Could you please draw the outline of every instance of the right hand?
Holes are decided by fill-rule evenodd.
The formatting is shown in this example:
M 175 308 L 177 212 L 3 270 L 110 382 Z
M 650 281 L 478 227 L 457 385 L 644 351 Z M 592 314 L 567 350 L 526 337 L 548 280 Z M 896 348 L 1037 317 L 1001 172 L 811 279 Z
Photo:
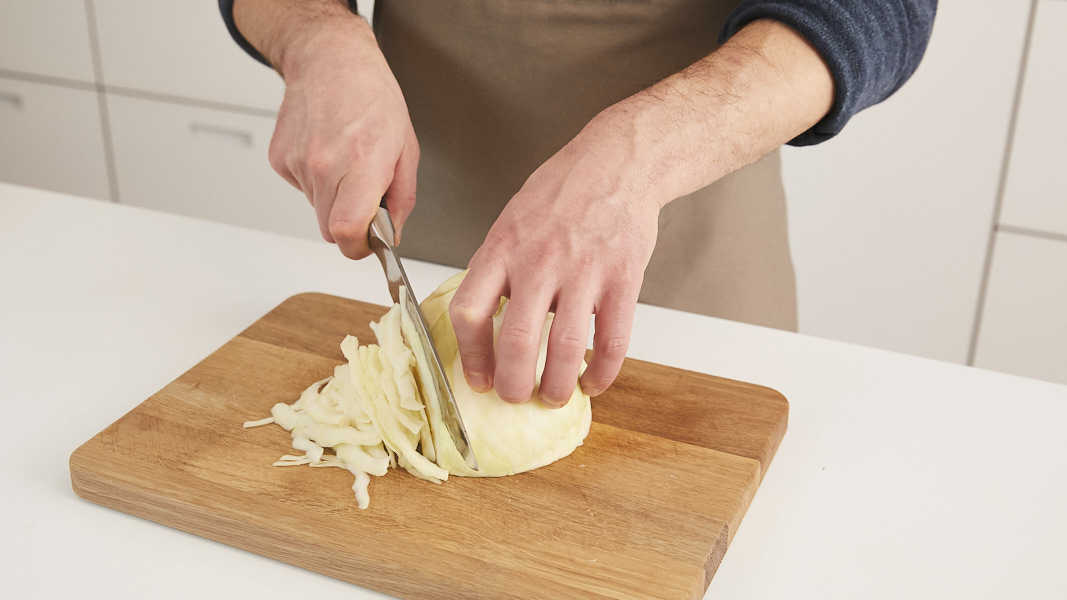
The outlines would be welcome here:
M 419 148 L 400 87 L 380 51 L 370 26 L 360 17 L 349 14 L 308 22 L 295 22 L 285 37 L 279 67 L 287 84 L 269 151 L 269 161 L 274 170 L 304 194 L 313 205 L 323 239 L 337 244 L 343 254 L 354 260 L 371 254 L 367 239 L 368 227 L 381 201 L 384 197 L 399 240 L 403 225 L 414 206 Z

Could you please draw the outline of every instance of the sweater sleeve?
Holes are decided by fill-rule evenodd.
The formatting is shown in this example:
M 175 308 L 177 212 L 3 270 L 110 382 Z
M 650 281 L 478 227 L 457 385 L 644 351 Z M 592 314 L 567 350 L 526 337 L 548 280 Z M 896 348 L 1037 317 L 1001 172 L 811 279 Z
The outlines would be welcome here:
M 247 40 L 240 32 L 236 25 L 233 12 L 234 8 L 234 0 L 218 0 L 219 8 L 224 22 L 231 36 L 238 45 L 249 55 L 261 63 L 269 67 L 272 66 L 266 58 L 256 49 Z M 353 13 L 357 13 L 357 0 L 348 0 L 348 4 L 349 8 Z
M 830 111 L 821 121 L 788 143 L 797 146 L 817 144 L 838 134 L 854 114 L 889 97 L 914 73 L 925 51 L 932 28 L 938 0 L 746 0 L 729 16 L 719 37 L 723 42 L 753 20 L 773 19 L 791 26 L 813 45 L 828 65 L 834 80 L 834 102 Z

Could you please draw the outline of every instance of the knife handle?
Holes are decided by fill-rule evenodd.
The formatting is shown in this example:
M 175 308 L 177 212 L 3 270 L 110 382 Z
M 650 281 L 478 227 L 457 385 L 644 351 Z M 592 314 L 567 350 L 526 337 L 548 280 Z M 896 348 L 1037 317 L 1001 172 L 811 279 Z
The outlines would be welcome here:
M 368 231 L 368 243 L 372 250 L 383 247 L 386 250 L 395 251 L 395 230 L 388 211 L 385 207 L 379 207 L 376 212 L 370 224 Z

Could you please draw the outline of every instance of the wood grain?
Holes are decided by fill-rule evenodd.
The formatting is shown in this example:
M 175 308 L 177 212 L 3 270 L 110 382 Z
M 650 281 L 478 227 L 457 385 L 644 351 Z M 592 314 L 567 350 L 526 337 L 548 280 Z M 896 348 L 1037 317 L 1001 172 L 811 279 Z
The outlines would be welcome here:
M 343 360 L 337 345 L 347 332 L 370 341 L 369 322 L 378 318 L 386 308 L 319 294 L 295 295 L 75 451 L 69 462 L 73 488 L 82 498 L 160 523 L 403 598 L 594 598 L 679 599 L 702 598 L 785 432 L 788 406 L 782 395 L 766 388 L 628 359 L 615 386 L 594 401 L 594 422 L 585 444 L 568 458 L 533 472 L 500 479 L 453 478 L 438 486 L 396 470 L 371 482 L 371 508 L 358 511 L 351 489 L 352 475 L 339 469 L 275 468 L 270 463 L 289 449 L 289 434 L 276 426 L 244 430 L 241 422 L 266 416 L 275 402 L 289 402 Z

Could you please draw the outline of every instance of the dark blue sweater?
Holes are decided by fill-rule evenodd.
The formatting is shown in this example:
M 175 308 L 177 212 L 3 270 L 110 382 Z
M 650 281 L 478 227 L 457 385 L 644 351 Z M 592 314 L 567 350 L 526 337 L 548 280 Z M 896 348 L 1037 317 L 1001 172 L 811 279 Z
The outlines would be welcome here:
M 834 78 L 835 96 L 832 109 L 820 122 L 789 143 L 797 146 L 816 144 L 836 135 L 854 114 L 889 97 L 914 73 L 925 51 L 931 32 L 938 0 L 747 0 L 740 3 L 727 20 L 720 34 L 720 41 L 726 40 L 751 21 L 765 18 L 780 21 L 794 28 L 813 44 L 827 63 Z M 268 63 L 238 32 L 233 17 L 233 0 L 219 0 L 220 9 L 230 33 L 241 47 L 260 62 Z M 349 0 L 350 7 L 355 10 L 356 0 Z

